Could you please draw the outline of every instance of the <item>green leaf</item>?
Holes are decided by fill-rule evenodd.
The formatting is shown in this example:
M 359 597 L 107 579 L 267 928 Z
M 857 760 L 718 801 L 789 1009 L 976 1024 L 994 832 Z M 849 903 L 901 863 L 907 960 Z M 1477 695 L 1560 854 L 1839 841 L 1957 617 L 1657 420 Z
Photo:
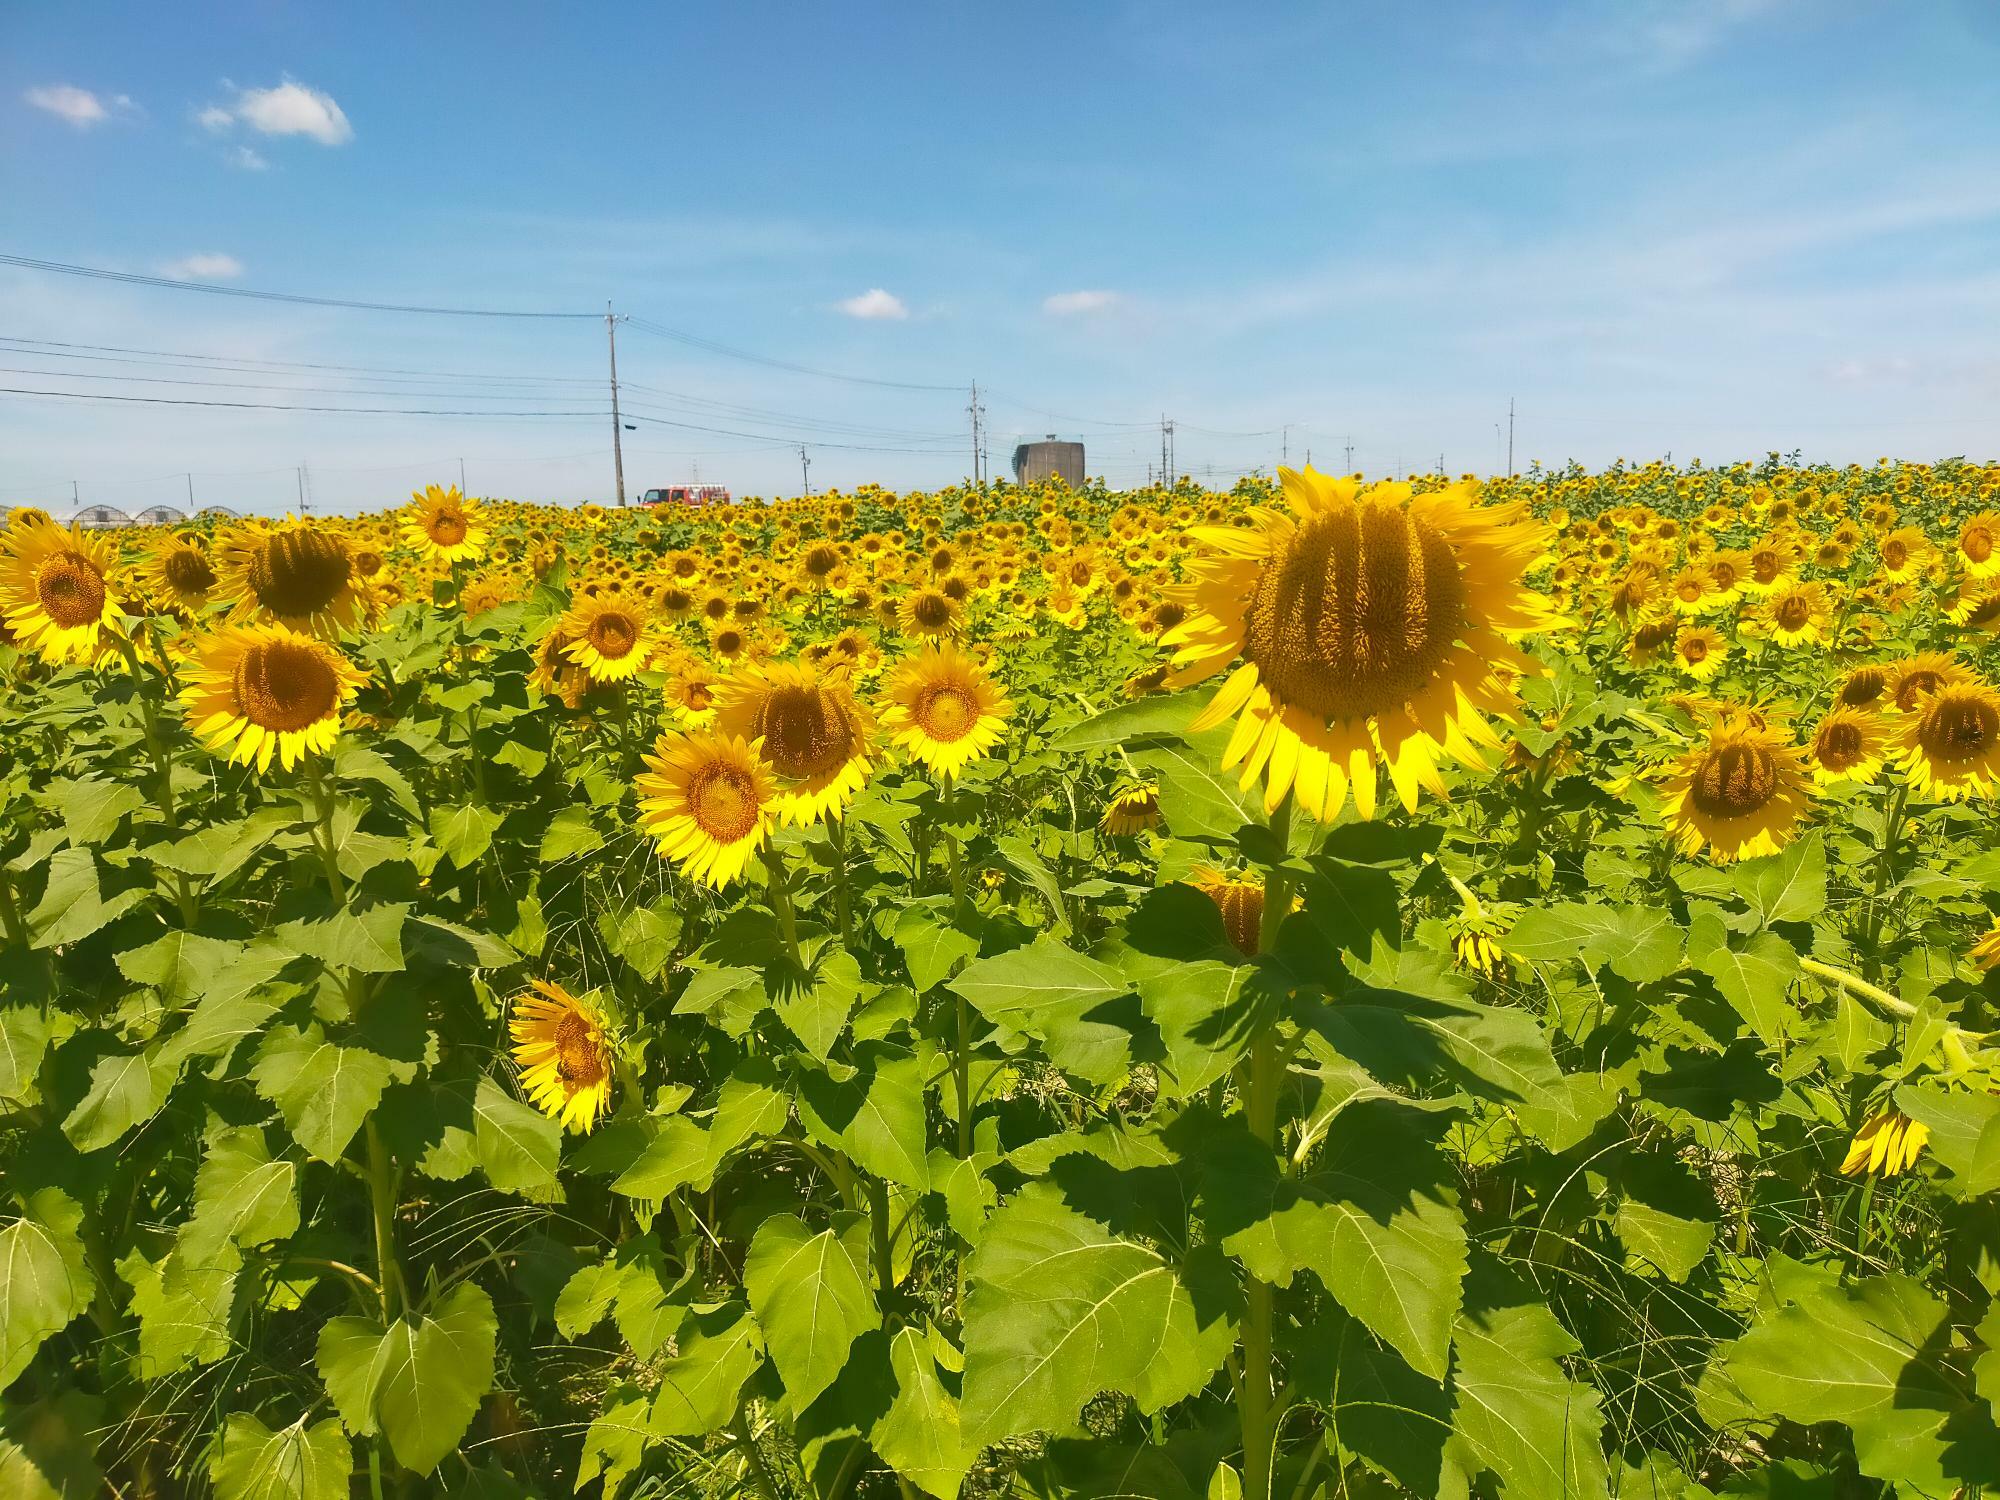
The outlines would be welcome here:
M 914 990 L 921 995 L 950 978 L 962 964 L 976 956 L 979 948 L 979 939 L 944 920 L 936 910 L 920 905 L 905 906 L 898 917 L 893 934 L 894 941 L 904 956 Z
M 128 980 L 158 989 L 164 1003 L 175 1006 L 204 994 L 234 966 L 243 962 L 252 949 L 245 943 L 227 942 L 188 932 L 174 931 L 145 946 L 117 954 L 114 961 Z M 275 967 L 266 967 L 265 978 L 277 971 Z
M 211 1457 L 209 1472 L 218 1500 L 347 1500 L 353 1466 L 351 1448 L 339 1422 L 330 1417 L 308 1428 L 304 1413 L 290 1426 L 273 1432 L 254 1416 L 236 1412 L 228 1417 L 222 1437 Z
M 209 1260 L 226 1240 L 246 1249 L 290 1237 L 299 1228 L 300 1216 L 296 1193 L 297 1167 L 293 1162 L 271 1159 L 261 1128 L 241 1127 L 217 1133 L 196 1176 L 193 1215 L 181 1231 L 180 1250 L 195 1261 Z
M 661 1122 L 658 1133 L 613 1183 L 613 1190 L 627 1196 L 660 1201 L 677 1189 L 690 1184 L 703 1189 L 714 1172 L 715 1160 L 708 1131 L 686 1116 L 674 1115 Z
M 377 1103 L 396 1069 L 388 1059 L 365 1049 L 341 1046 L 329 1041 L 316 1021 L 306 1028 L 280 1027 L 269 1033 L 249 1071 L 259 1093 L 279 1107 L 294 1138 L 314 1159 L 338 1165 L 350 1140 Z
M 1531 961 L 1581 958 L 1589 967 L 1606 966 L 1621 977 L 1640 984 L 1664 978 L 1678 970 L 1682 960 L 1682 934 L 1667 911 L 1647 906 L 1611 907 L 1590 903 L 1562 902 L 1526 910 L 1506 938 L 1507 949 Z
M 773 968 L 767 980 L 772 1005 L 783 1022 L 816 1061 L 827 1062 L 862 994 L 858 963 L 850 953 L 827 948 L 804 976 L 793 970 Z
M 380 904 L 360 913 L 344 908 L 328 920 L 287 922 L 274 929 L 274 936 L 296 952 L 317 959 L 330 968 L 367 973 L 398 972 L 405 967 L 401 933 L 410 909 L 407 904 Z
M 1015 872 L 1041 895 L 1050 912 L 1050 925 L 1058 937 L 1069 937 L 1073 930 L 1060 885 L 1029 838 L 1018 835 L 1003 835 L 994 840 L 995 849 Z
M 837 1378 L 856 1337 L 882 1323 L 875 1301 L 869 1259 L 869 1224 L 864 1214 L 835 1213 L 831 1227 L 816 1233 L 798 1217 L 780 1214 L 767 1219 L 755 1233 L 745 1263 L 742 1282 L 794 1410 L 802 1411 Z
M 1797 954 L 1785 939 L 1769 931 L 1731 939 L 1720 920 L 1707 911 L 1699 913 L 1689 929 L 1689 961 L 1713 980 L 1719 992 L 1767 1047 L 1780 1047 L 1787 1035 L 1798 1031 L 1801 1018 L 1785 996 L 1800 972 Z
M 1708 1221 L 1682 1218 L 1651 1207 L 1629 1197 L 1620 1204 L 1614 1222 L 1615 1231 L 1625 1247 L 1628 1267 L 1640 1274 L 1659 1274 L 1676 1283 L 1683 1283 L 1705 1256 L 1716 1234 L 1716 1226 Z
M 383 1431 L 399 1463 L 420 1474 L 428 1474 L 456 1448 L 493 1383 L 496 1319 L 491 1299 L 477 1284 L 462 1280 L 424 1315 L 400 1319 L 385 1330 L 367 1318 L 333 1318 L 321 1327 L 316 1364 L 345 1425 L 359 1436 Z
M 580 806 L 569 806 L 558 811 L 550 821 L 541 841 L 538 858 L 540 863 L 548 864 L 601 849 L 605 840 L 592 824 L 588 809 Z
M 654 1435 L 647 1398 L 641 1395 L 611 1402 L 593 1418 L 587 1430 L 577 1472 L 576 1489 L 579 1493 L 592 1479 L 602 1478 L 602 1495 L 610 1498 L 620 1493 L 625 1479 L 641 1464 Z
M 1823 839 L 1816 831 L 1801 838 L 1777 854 L 1742 862 L 1731 874 L 1735 891 L 1747 904 L 1758 925 L 1767 926 L 1775 922 L 1807 922 L 1820 915 L 1826 904 L 1827 863 Z
M 65 1013 L 33 1006 L 15 1006 L 0 1009 L 0 1102 L 25 1099 L 33 1088 L 48 1046 L 58 1033 L 73 1030 L 74 1022 Z
M 928 1338 L 915 1328 L 905 1327 L 894 1335 L 888 1352 L 897 1391 L 889 1406 L 869 1431 L 870 1444 L 889 1466 L 910 1483 L 938 1500 L 956 1500 L 973 1456 L 961 1443 L 959 1403 L 942 1384 Z
M 1157 694 L 1113 706 L 1063 730 L 1049 740 L 1049 749 L 1064 753 L 1109 748 L 1143 738 L 1180 738 L 1210 694 L 1204 689 L 1169 695 Z
M 107 901 L 101 897 L 96 860 L 88 849 L 70 848 L 58 852 L 49 860 L 49 874 L 42 898 L 28 916 L 32 947 L 39 950 L 69 945 L 90 936 L 148 897 L 148 890 L 133 888 L 116 893 Z
M 177 1249 L 150 1266 L 136 1253 L 119 1263 L 119 1274 L 133 1287 L 130 1309 L 140 1322 L 137 1370 L 143 1380 L 156 1381 L 168 1378 L 189 1365 L 206 1366 L 225 1358 L 232 1350 L 230 1327 L 242 1257 L 232 1243 L 225 1242 L 204 1261 L 194 1263 Z
M 763 1359 L 762 1337 L 755 1320 L 741 1303 L 729 1303 L 691 1317 L 678 1341 L 678 1353 L 660 1367 L 661 1383 L 652 1412 L 653 1432 L 659 1436 L 699 1437 L 726 1427 L 734 1419 L 742 1387 Z
M 1818 1290 L 1760 1314 L 1750 1330 L 1723 1351 L 1727 1371 L 1748 1399 L 1767 1412 L 1806 1424 L 1829 1421 L 1859 1424 L 1880 1410 L 1921 1405 L 1939 1412 L 1955 1403 L 1949 1385 L 1924 1354 L 1944 1324 L 1946 1306 L 1913 1279 L 1893 1274 Z
M 63 821 L 65 834 L 73 845 L 92 845 L 104 842 L 125 816 L 144 805 L 144 799 L 137 788 L 125 783 L 96 778 L 54 780 L 43 795 L 46 802 L 55 809 Z
M 816 1139 L 840 1150 L 870 1173 L 924 1192 L 931 1187 L 927 1148 L 925 1097 L 926 1066 L 916 1055 L 873 1046 L 862 1053 L 859 1067 L 842 1082 L 827 1072 L 808 1072 L 801 1078 L 799 1099 L 800 1115 Z
M 555 1305 L 555 1322 L 558 1333 L 564 1338 L 576 1339 L 591 1331 L 613 1309 L 623 1278 L 623 1269 L 613 1260 L 606 1260 L 578 1268 L 564 1287 Z
M 674 952 L 682 927 L 681 917 L 668 900 L 649 907 L 636 907 L 620 912 L 607 911 L 599 918 L 599 927 L 612 951 L 626 961 L 645 979 L 655 980 Z
M 488 1076 L 480 1077 L 474 1097 L 474 1153 L 494 1188 L 545 1199 L 557 1188 L 562 1132 L 556 1121 L 510 1095 Z
M 1974 1197 L 2000 1189 L 2000 1097 L 1983 1091 L 1949 1087 L 1935 1082 L 1925 1081 L 1901 1085 L 1893 1097 L 1898 1110 L 1930 1129 L 1929 1152 L 1954 1175 L 1953 1187 L 1963 1196 Z
M 494 834 L 505 817 L 478 803 L 469 803 L 453 808 L 431 808 L 428 823 L 432 839 L 455 867 L 464 868 L 477 864 L 491 846 Z
M 451 968 L 504 968 L 521 961 L 521 954 L 510 944 L 500 937 L 473 929 L 432 914 L 416 914 L 411 916 L 401 932 L 411 961 L 426 960 Z
M 1600 1400 L 1595 1388 L 1567 1379 L 1558 1359 L 1576 1353 L 1580 1347 L 1544 1305 L 1532 1304 L 1462 1314 L 1456 1333 L 1454 1433 L 1446 1451 L 1468 1476 L 1486 1468 L 1499 1476 L 1503 1494 L 1514 1500 L 1534 1500 L 1554 1496 L 1600 1496 L 1609 1491 L 1609 1474 L 1602 1448 Z
M 1238 776 L 1218 770 L 1231 730 L 1227 726 L 1192 737 L 1188 742 L 1162 741 L 1131 751 L 1132 764 L 1155 777 L 1165 825 L 1176 838 L 1232 842 L 1243 825 L 1258 821 L 1258 804 L 1238 789 Z
M 1199 1305 L 1188 1283 L 1162 1255 L 1149 1247 L 1113 1236 L 1103 1226 L 1068 1207 L 1052 1186 L 1037 1182 L 1024 1189 L 994 1215 L 967 1266 L 963 1419 L 966 1448 L 974 1452 L 1004 1438 L 1039 1429 L 1065 1430 L 1075 1423 L 1085 1403 L 1105 1389 L 1125 1392 L 1151 1414 L 1201 1389 L 1234 1343 L 1234 1313 L 1203 1283 L 1205 1303 Z
M 1005 1029 L 1044 1041 L 1057 1064 L 1091 1082 L 1111 1082 L 1125 1070 L 1131 1038 L 1123 1026 L 1085 1019 L 1088 1012 L 1127 993 L 1132 987 L 1122 974 L 1067 947 L 1046 933 L 1032 943 L 970 964 L 947 987 L 969 1001 L 986 1019 Z
M 43 1341 L 64 1328 L 89 1305 L 94 1289 L 85 1263 L 81 1232 L 84 1212 L 76 1202 L 56 1188 L 44 1188 L 28 1197 L 24 1214 L 0 1232 L 0 1389 L 10 1385 L 28 1366 Z
M 79 1151 L 96 1151 L 112 1144 L 132 1128 L 152 1118 L 161 1109 L 178 1076 L 178 1066 L 153 1054 L 140 1053 L 102 1057 L 93 1067 L 89 1090 L 63 1121 L 63 1130 Z

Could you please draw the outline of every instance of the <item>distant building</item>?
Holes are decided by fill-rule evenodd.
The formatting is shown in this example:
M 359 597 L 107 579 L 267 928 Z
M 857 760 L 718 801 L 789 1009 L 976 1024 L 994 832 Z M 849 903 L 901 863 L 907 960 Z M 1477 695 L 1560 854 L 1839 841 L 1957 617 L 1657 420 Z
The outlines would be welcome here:
M 75 523 L 87 529 L 105 529 L 133 525 L 132 517 L 114 507 L 95 505 L 78 510 L 70 519 Z
M 184 512 L 176 508 L 165 505 L 156 505 L 140 512 L 136 518 L 138 524 L 153 525 L 178 523 L 186 519 Z
M 1072 489 L 1081 489 L 1085 482 L 1085 449 L 1083 443 L 1058 440 L 1055 434 L 1048 434 L 1044 441 L 1023 443 L 1014 450 L 1012 467 L 1016 483 L 1024 485 L 1050 479 L 1060 479 Z

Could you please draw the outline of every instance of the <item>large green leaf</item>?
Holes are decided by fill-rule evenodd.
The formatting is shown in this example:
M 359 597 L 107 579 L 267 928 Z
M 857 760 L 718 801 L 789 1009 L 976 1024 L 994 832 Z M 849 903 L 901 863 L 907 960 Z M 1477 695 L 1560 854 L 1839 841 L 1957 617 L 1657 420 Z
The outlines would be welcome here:
M 898 918 L 893 933 L 894 940 L 904 955 L 914 989 L 921 994 L 950 978 L 962 964 L 977 955 L 979 939 L 943 919 L 937 911 L 920 905 L 904 907 Z
M 135 1252 L 119 1263 L 119 1273 L 133 1289 L 129 1308 L 140 1322 L 137 1371 L 145 1380 L 160 1381 L 191 1365 L 201 1367 L 224 1359 L 232 1350 L 231 1328 L 242 1258 L 232 1241 L 224 1241 L 203 1260 L 194 1261 L 177 1249 L 151 1265 Z
M 940 1379 L 930 1339 L 914 1328 L 904 1327 L 894 1335 L 888 1352 L 896 1390 L 886 1412 L 870 1427 L 869 1442 L 894 1471 L 922 1491 L 941 1500 L 956 1500 L 972 1457 L 964 1451 L 961 1436 L 959 1404 Z
M 882 1322 L 874 1296 L 867 1218 L 859 1213 L 838 1213 L 829 1227 L 816 1233 L 801 1218 L 774 1214 L 759 1227 L 744 1263 L 743 1280 L 748 1298 L 794 1410 L 802 1411 L 837 1378 L 855 1339 Z
M 763 1338 L 755 1320 L 741 1303 L 731 1303 L 691 1316 L 679 1340 L 677 1355 L 661 1365 L 661 1381 L 652 1412 L 653 1431 L 658 1435 L 696 1437 L 727 1427 L 736 1413 L 740 1392 L 763 1359 Z
M 857 1065 L 837 1079 L 832 1071 L 807 1073 L 801 1078 L 798 1102 L 801 1118 L 817 1141 L 841 1150 L 866 1171 L 923 1192 L 930 1188 L 925 1109 L 926 1064 L 918 1056 L 877 1044 L 860 1050 Z
M 93 1292 L 80 1237 L 84 1213 L 78 1204 L 58 1189 L 45 1188 L 28 1197 L 24 1214 L 0 1232 L 0 1389 L 9 1385 L 25 1370 L 43 1341 L 60 1330 L 89 1305 Z
M 963 1423 L 969 1452 L 1034 1429 L 1067 1430 L 1090 1399 L 1105 1389 L 1127 1393 L 1149 1414 L 1191 1395 L 1204 1385 L 1233 1344 L 1235 1310 L 1228 1295 L 1203 1278 L 1194 1288 L 1158 1250 L 1117 1236 L 1068 1206 L 1054 1187 L 1039 1182 L 1024 1189 L 994 1215 L 967 1266 Z
M 49 873 L 43 896 L 27 917 L 32 948 L 48 949 L 82 941 L 147 898 L 149 890 L 131 887 L 105 899 L 101 894 L 96 859 L 87 848 L 69 848 L 56 853 L 49 861 Z
M 318 1337 L 317 1365 L 345 1425 L 358 1436 L 384 1432 L 399 1463 L 420 1474 L 428 1474 L 456 1448 L 493 1381 L 496 1319 L 491 1298 L 473 1282 L 460 1282 L 426 1313 L 399 1319 L 386 1329 L 369 1319 L 344 1317 L 327 1320 Z
M 1712 979 L 1718 990 L 1767 1047 L 1777 1048 L 1801 1026 L 1797 1012 L 1785 996 L 1799 972 L 1798 954 L 1784 938 L 1770 931 L 1732 939 L 1719 919 L 1704 911 L 1691 925 L 1689 935 L 1689 961 Z
M 488 1076 L 479 1078 L 473 1102 L 474 1124 L 474 1154 L 495 1188 L 546 1199 L 556 1188 L 563 1132 L 555 1120 L 510 1095 Z
M 1509 1500 L 1536 1500 L 1557 1496 L 1602 1496 L 1609 1490 L 1609 1475 L 1600 1437 L 1603 1421 L 1598 1393 L 1591 1386 L 1568 1379 L 1558 1361 L 1581 1347 L 1542 1304 L 1527 1304 L 1461 1314 L 1455 1340 L 1453 1435 L 1446 1455 L 1467 1475 L 1491 1469 Z
M 1756 923 L 1765 926 L 1775 922 L 1807 922 L 1820 915 L 1826 904 L 1827 866 L 1824 842 L 1818 832 L 1808 834 L 1777 854 L 1740 863 L 1731 876 L 1737 893 L 1745 900 Z
M 250 1072 L 259 1092 L 279 1107 L 295 1139 L 314 1158 L 332 1164 L 339 1162 L 349 1142 L 378 1101 L 396 1070 L 388 1059 L 363 1048 L 341 1046 L 328 1040 L 316 1021 L 303 1030 L 283 1026 L 270 1032 Z
M 181 1231 L 180 1250 L 197 1262 L 210 1258 L 225 1240 L 246 1248 L 290 1237 L 299 1227 L 300 1215 L 296 1192 L 297 1164 L 271 1158 L 261 1128 L 242 1127 L 220 1131 L 212 1140 L 195 1181 L 193 1215 Z
M 237 1413 L 229 1415 L 221 1438 L 211 1456 L 209 1474 L 219 1500 L 347 1500 L 353 1464 L 351 1448 L 338 1420 L 328 1418 L 307 1428 L 307 1415 L 274 1433 L 253 1415 Z
M 1125 1070 L 1131 1039 L 1125 1027 L 1085 1017 L 1100 1006 L 1129 992 L 1132 986 L 1124 975 L 1045 934 L 1030 944 L 970 964 L 947 987 L 965 998 L 989 1021 L 1010 1031 L 1043 1041 L 1056 1064 L 1092 1082 L 1111 1082 Z
M 346 969 L 364 973 L 389 973 L 403 970 L 405 963 L 401 932 L 410 910 L 408 904 L 376 904 L 361 913 L 345 908 L 324 920 L 287 922 L 274 929 L 274 936 L 294 951 L 316 959 L 334 970 Z
M 477 802 L 448 808 L 436 807 L 431 809 L 428 822 L 432 839 L 455 867 L 464 868 L 477 864 L 491 846 L 494 835 L 504 816 Z
M 106 1056 L 93 1066 L 89 1089 L 63 1121 L 64 1131 L 79 1151 L 94 1151 L 109 1146 L 135 1126 L 151 1119 L 161 1109 L 178 1075 L 178 1065 L 156 1052 Z
M 1682 960 L 1682 937 L 1669 912 L 1650 906 L 1611 907 L 1593 903 L 1559 902 L 1526 910 L 1505 939 L 1508 950 L 1530 960 L 1558 960 L 1575 957 L 1593 968 L 1603 964 L 1622 977 L 1640 983 L 1665 978 L 1679 968 Z

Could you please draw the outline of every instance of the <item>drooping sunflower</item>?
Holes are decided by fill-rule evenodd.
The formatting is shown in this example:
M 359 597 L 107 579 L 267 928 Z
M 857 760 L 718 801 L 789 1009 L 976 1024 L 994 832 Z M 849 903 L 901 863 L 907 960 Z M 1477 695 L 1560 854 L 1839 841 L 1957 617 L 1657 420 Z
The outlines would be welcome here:
M 1100 827 L 1107 835 L 1130 836 L 1159 825 L 1162 817 L 1157 784 L 1142 783 L 1120 790 L 1106 806 L 1100 821 Z
M 218 580 L 214 563 L 204 542 L 195 535 L 168 535 L 157 543 L 140 566 L 140 579 L 155 600 L 184 617 L 191 617 L 206 608 Z
M 480 501 L 463 496 L 457 487 L 444 488 L 434 484 L 412 494 L 412 504 L 403 512 L 402 539 L 417 551 L 422 560 L 450 565 L 479 558 L 485 552 L 489 534 Z
M 531 991 L 515 997 L 508 1026 L 514 1042 L 512 1053 L 524 1092 L 536 1107 L 571 1131 L 587 1133 L 608 1107 L 613 1077 L 613 1058 L 601 1013 L 590 998 L 574 996 L 558 983 L 532 980 Z
M 1774 853 L 1791 839 L 1810 801 L 1809 785 L 1800 748 L 1759 715 L 1736 707 L 1720 713 L 1709 725 L 1705 740 L 1680 758 L 1665 781 L 1662 806 L 1670 832 L 1690 859 L 1707 847 L 1712 860 L 1722 863 Z
M 874 719 L 852 696 L 844 666 L 826 672 L 805 664 L 752 664 L 717 684 L 717 732 L 729 738 L 761 743 L 763 756 L 779 779 L 773 810 L 780 825 L 806 826 L 839 816 L 870 776 Z
M 935 641 L 957 639 L 963 632 L 963 607 L 960 601 L 935 586 L 921 586 L 910 591 L 899 604 L 897 618 L 904 633 L 921 639 Z
M 1213 866 L 1201 864 L 1190 870 L 1187 881 L 1209 899 L 1220 912 L 1226 936 L 1233 947 L 1247 957 L 1255 957 L 1261 949 L 1261 931 L 1266 899 L 1266 889 L 1262 880 L 1246 873 L 1227 873 Z
M 929 647 L 899 663 L 886 679 L 881 723 L 894 744 L 942 779 L 950 780 L 1000 741 L 1013 704 L 977 663 L 951 645 Z
M 353 556 L 346 542 L 333 532 L 302 520 L 274 524 L 255 520 L 234 529 L 222 538 L 217 547 L 218 597 L 231 603 L 231 621 L 275 623 L 329 640 L 358 625 L 362 611 Z
M 255 763 L 260 773 L 266 771 L 275 755 L 287 771 L 306 756 L 330 753 L 338 735 L 342 713 L 368 678 L 332 644 L 282 625 L 226 625 L 197 641 L 180 698 L 191 732 L 209 748 L 234 763 Z
M 1840 1167 L 1842 1175 L 1897 1175 L 1913 1166 L 1929 1138 L 1929 1127 L 1888 1108 L 1872 1116 L 1857 1132 Z
M 655 623 L 642 602 L 619 591 L 610 590 L 575 601 L 560 623 L 562 631 L 570 638 L 564 653 L 595 681 L 604 682 L 626 680 L 644 668 L 658 643 Z
M 0 613 L 15 643 L 51 662 L 91 661 L 105 648 L 107 632 L 116 632 L 120 600 L 113 546 L 109 537 L 31 517 L 14 523 L 0 539 Z
M 1483 768 L 1482 747 L 1499 748 L 1487 716 L 1512 717 L 1519 701 L 1496 669 L 1537 675 L 1542 668 L 1504 637 L 1545 630 L 1557 623 L 1551 603 L 1521 582 L 1551 536 L 1520 501 L 1483 506 L 1469 482 L 1418 494 L 1407 482 L 1375 485 L 1285 469 L 1280 472 L 1291 514 L 1253 507 L 1250 527 L 1199 527 L 1193 534 L 1209 550 L 1187 566 L 1192 581 L 1166 591 L 1190 606 L 1190 618 L 1161 638 L 1175 648 L 1176 685 L 1211 677 L 1239 656 L 1245 658 L 1191 727 L 1199 731 L 1238 715 L 1222 767 L 1240 766 L 1244 791 L 1265 776 L 1264 806 L 1274 812 L 1291 789 L 1315 818 L 1331 819 L 1351 792 L 1362 817 L 1373 817 L 1379 756 L 1405 806 L 1413 811 L 1422 788 L 1444 796 L 1438 753 Z
M 1953 802 L 1974 796 L 1991 796 L 2000 790 L 2000 691 L 1975 680 L 1945 683 L 1920 701 L 1900 725 L 1898 760 L 1916 794 Z
M 1861 785 L 1872 784 L 1881 770 L 1889 753 L 1889 732 L 1887 722 L 1875 712 L 1836 703 L 1820 721 L 1807 752 L 1815 783 L 1822 785 L 1845 781 Z
M 774 825 L 775 781 L 758 745 L 705 730 L 691 734 L 662 735 L 635 782 L 639 795 L 639 825 L 689 877 L 718 890 L 740 876 L 749 861 L 765 843 Z
M 1886 692 L 1890 705 L 1903 714 L 1915 711 L 1927 696 L 1948 685 L 1972 681 L 1972 671 L 1948 652 L 1923 652 L 1889 664 L 1884 670 Z

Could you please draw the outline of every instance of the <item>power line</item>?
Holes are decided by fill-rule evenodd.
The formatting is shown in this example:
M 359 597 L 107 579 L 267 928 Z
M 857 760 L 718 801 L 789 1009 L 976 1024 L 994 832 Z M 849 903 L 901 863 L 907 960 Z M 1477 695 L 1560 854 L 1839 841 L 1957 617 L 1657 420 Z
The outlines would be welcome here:
M 325 413 L 501 417 L 551 417 L 600 419 L 604 414 L 602 409 L 586 411 L 498 411 L 474 409 L 456 409 L 303 405 L 127 395 L 90 392 L 66 392 L 0 386 L 0 394 L 59 399 L 255 410 L 274 410 Z
M 595 313 L 474 308 L 384 303 L 286 293 L 192 281 L 1 254 L 0 264 L 36 271 L 159 288 L 246 299 L 392 313 L 471 317 L 549 320 L 575 320 L 595 318 Z
M 955 394 L 964 387 L 888 380 L 832 371 L 767 357 L 664 326 L 634 315 L 626 315 L 624 321 L 637 330 L 726 357 L 813 377 L 884 388 L 929 392 L 949 392 Z

